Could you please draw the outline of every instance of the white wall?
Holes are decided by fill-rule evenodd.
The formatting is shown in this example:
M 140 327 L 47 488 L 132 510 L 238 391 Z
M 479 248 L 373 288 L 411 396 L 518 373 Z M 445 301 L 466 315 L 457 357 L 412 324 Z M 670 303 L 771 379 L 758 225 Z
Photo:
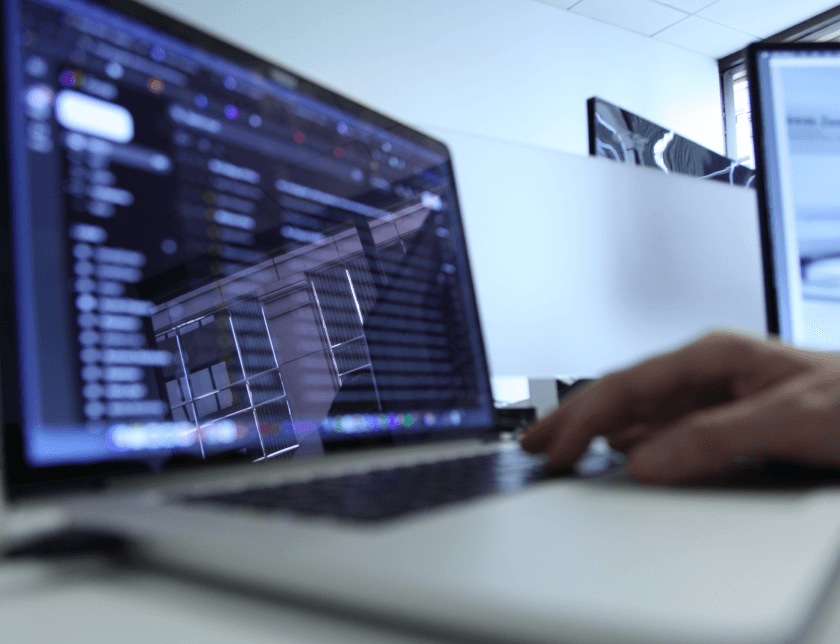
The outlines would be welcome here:
M 722 153 L 723 139 L 717 63 L 712 59 L 531 0 L 193 0 L 144 0 L 150 4 L 212 30 L 228 40 L 326 84 L 406 122 L 443 131 L 469 133 L 581 154 L 588 154 L 585 100 L 595 94 Z

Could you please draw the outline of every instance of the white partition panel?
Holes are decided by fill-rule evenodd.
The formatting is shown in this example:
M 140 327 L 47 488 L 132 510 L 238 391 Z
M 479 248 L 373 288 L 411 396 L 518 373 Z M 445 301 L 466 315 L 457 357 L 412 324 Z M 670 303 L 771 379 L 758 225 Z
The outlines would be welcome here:
M 491 372 L 496 375 L 552 375 L 595 376 L 682 343 L 713 328 L 741 329 L 759 335 L 766 331 L 756 198 L 753 190 L 608 161 L 446 132 L 437 132 L 452 148 Z

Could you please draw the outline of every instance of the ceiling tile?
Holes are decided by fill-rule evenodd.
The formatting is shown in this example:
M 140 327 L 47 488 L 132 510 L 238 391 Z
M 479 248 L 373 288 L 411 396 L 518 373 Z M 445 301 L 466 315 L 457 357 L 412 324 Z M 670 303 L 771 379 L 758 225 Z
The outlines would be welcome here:
M 564 9 L 567 9 L 578 2 L 580 0 L 535 0 L 538 2 L 549 5 Z
M 658 3 L 670 6 L 689 13 L 693 13 L 710 5 L 718 0 L 656 0 Z
M 716 3 L 698 12 L 697 15 L 730 27 L 764 38 L 771 36 L 836 6 L 838 0 L 761 0 L 760 4 L 753 0 L 719 0 Z
M 695 16 L 689 17 L 655 35 L 654 39 L 659 40 L 701 53 L 714 58 L 721 58 L 742 49 L 748 44 L 756 40 L 754 36 L 741 32 Z
M 649 0 L 584 0 L 573 6 L 570 11 L 616 26 L 649 36 L 669 26 L 686 17 L 686 13 Z

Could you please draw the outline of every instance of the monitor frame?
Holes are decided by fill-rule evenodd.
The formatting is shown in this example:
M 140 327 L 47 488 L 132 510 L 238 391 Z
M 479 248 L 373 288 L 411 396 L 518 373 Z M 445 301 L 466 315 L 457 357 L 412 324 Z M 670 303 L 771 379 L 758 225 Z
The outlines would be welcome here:
M 777 283 L 778 277 L 775 264 L 776 260 L 773 241 L 773 224 L 767 179 L 771 158 L 765 142 L 768 129 L 768 125 L 765 121 L 767 107 L 759 87 L 759 59 L 762 54 L 768 52 L 800 51 L 833 52 L 840 54 L 840 43 L 766 43 L 760 42 L 751 44 L 747 49 L 746 61 L 748 74 L 754 145 L 757 172 L 756 183 L 765 288 L 766 311 L 768 331 L 772 336 L 780 336 L 783 331 Z M 782 341 L 790 342 L 792 339 L 781 337 Z

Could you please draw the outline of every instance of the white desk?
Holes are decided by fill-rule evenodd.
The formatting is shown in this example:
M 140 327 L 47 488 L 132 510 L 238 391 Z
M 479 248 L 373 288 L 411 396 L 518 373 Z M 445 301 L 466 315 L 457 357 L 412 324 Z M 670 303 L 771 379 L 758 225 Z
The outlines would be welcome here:
M 60 642 L 64 644 L 171 644 L 229 644 L 288 643 L 307 644 L 456 644 L 452 641 L 418 633 L 402 632 L 396 628 L 285 604 L 270 599 L 154 572 L 115 569 L 90 561 L 50 562 L 18 560 L 0 562 L 0 640 L 7 644 Z M 840 583 L 838 579 L 800 644 L 836 644 L 840 639 Z
M 382 625 L 371 624 L 281 604 L 272 600 L 158 573 L 115 569 L 92 561 L 59 562 L 19 561 L 0 562 L 0 640 L 6 644 L 30 643 L 93 644 L 264 644 L 270 642 L 277 644 L 445 644 L 442 640 L 401 632 Z

